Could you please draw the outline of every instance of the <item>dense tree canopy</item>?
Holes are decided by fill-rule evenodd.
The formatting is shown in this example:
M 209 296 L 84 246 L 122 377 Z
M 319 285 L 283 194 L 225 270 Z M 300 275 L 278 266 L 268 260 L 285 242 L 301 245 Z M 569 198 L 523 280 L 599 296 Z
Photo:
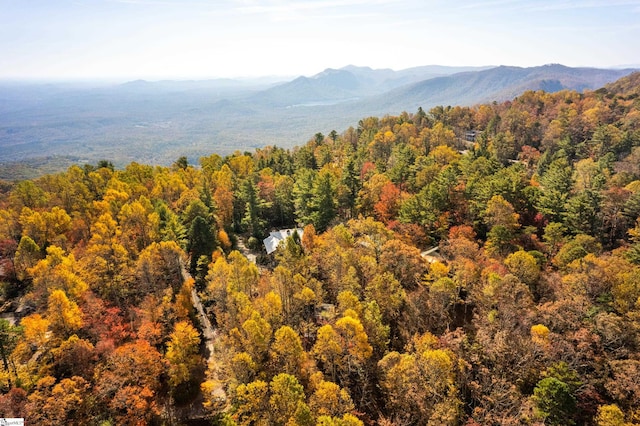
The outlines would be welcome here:
M 640 120 L 639 74 L 592 93 L 528 91 L 509 102 L 467 107 L 441 107 L 393 116 L 365 118 L 345 132 L 317 133 L 307 144 L 289 151 L 275 146 L 223 157 L 213 154 L 194 166 L 181 156 L 171 168 L 133 163 L 118 171 L 107 161 L 28 181 L 11 183 L 0 195 L 0 295 L 12 322 L 0 320 L 0 417 L 24 416 L 30 424 L 181 424 L 189 419 L 205 418 L 216 424 L 384 425 L 569 424 L 627 425 L 640 423 Z M 303 235 L 294 234 L 268 256 L 260 242 L 271 230 L 304 227 Z

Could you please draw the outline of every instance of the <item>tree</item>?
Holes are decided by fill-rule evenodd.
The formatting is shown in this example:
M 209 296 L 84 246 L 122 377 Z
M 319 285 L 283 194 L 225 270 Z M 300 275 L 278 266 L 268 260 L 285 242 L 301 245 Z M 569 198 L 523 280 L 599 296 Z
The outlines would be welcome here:
M 368 145 L 368 153 L 371 161 L 375 163 L 379 170 L 384 170 L 387 164 L 393 146 L 395 141 L 395 135 L 387 125 L 375 133 L 372 141 Z
M 35 391 L 29 397 L 26 406 L 26 416 L 25 420 L 31 424 L 80 424 L 86 420 L 89 413 L 89 402 L 87 396 L 90 386 L 88 382 L 81 377 L 66 378 L 55 384 L 55 378 L 47 376 L 38 381 Z
M 158 240 L 160 219 L 158 213 L 154 211 L 152 204 L 146 197 L 140 197 L 139 200 L 126 204 L 122 207 L 118 216 L 119 221 L 122 231 L 121 237 L 122 243 L 130 253 L 138 253 L 153 242 Z
M 271 358 L 275 372 L 285 373 L 301 377 L 301 372 L 306 360 L 306 353 L 302 346 L 301 340 L 297 332 L 288 326 L 283 326 L 274 333 L 274 341 L 271 346 Z
M 192 222 L 188 234 L 188 238 L 187 251 L 189 252 L 191 261 L 190 266 L 190 272 L 195 273 L 199 256 L 206 256 L 210 258 L 216 246 L 216 242 L 211 225 L 206 219 L 201 216 L 196 216 Z
M 640 361 L 629 359 L 610 361 L 610 367 L 612 372 L 611 377 L 605 382 L 605 387 L 616 403 L 624 409 L 637 409 L 640 404 Z
M 345 189 L 342 196 L 339 201 L 339 205 L 348 212 L 348 217 L 354 216 L 355 212 L 356 202 L 361 185 L 355 161 L 353 156 L 348 156 L 342 172 L 341 183 Z
M 170 287 L 177 294 L 183 282 L 181 261 L 184 255 L 179 246 L 173 241 L 168 242 L 152 243 L 141 252 L 135 266 L 135 281 L 130 287 L 130 295 L 136 299 L 140 299 L 146 295 L 151 293 L 160 294 Z
M 200 157 L 199 162 L 203 170 L 208 174 L 212 174 L 216 171 L 220 170 L 223 165 L 223 160 L 221 156 L 217 154 L 212 154 L 207 157 Z
M 318 175 L 314 185 L 313 192 L 311 219 L 315 227 L 318 232 L 324 232 L 337 213 L 333 177 L 328 169 L 323 169 Z
M 26 416 L 25 407 L 27 400 L 27 394 L 24 389 L 15 387 L 10 389 L 7 393 L 0 395 L 0 415 L 4 418 L 23 418 Z
M 54 207 L 49 211 L 40 212 L 24 207 L 20 215 L 19 221 L 23 229 L 23 234 L 30 237 L 41 247 L 46 247 L 51 244 L 55 244 L 62 245 L 66 240 L 65 234 L 70 231 L 72 219 L 65 210 L 59 207 Z
M 293 195 L 294 181 L 291 176 L 276 175 L 274 179 L 274 202 L 273 207 L 275 214 L 275 224 L 286 225 L 294 223 L 295 208 Z
M 273 423 L 271 424 L 280 425 L 291 424 L 300 410 L 303 409 L 305 396 L 303 387 L 294 376 L 284 373 L 275 376 L 269 384 L 270 392 L 269 402 L 270 406 L 270 416 Z
M 566 231 L 565 227 L 560 223 L 556 222 L 552 222 L 545 226 L 543 238 L 547 246 L 547 250 L 551 255 L 555 255 L 564 241 L 565 240 L 564 235 Z
M 395 278 L 399 281 L 403 288 L 410 289 L 415 289 L 426 271 L 426 263 L 420 254 L 418 249 L 395 238 L 393 238 L 383 244 L 380 251 L 379 262 L 382 269 L 392 273 Z
M 362 317 L 362 322 L 373 349 L 372 359 L 377 359 L 381 358 L 382 354 L 387 353 L 390 334 L 390 326 L 385 323 L 379 306 L 376 301 L 370 301 L 364 304 L 364 311 Z
M 133 398 L 141 397 L 145 401 L 144 405 L 145 409 L 152 408 L 151 403 L 153 396 L 160 388 L 160 379 L 165 370 L 161 354 L 146 341 L 138 340 L 118 347 L 108 356 L 105 362 L 96 369 L 95 383 L 95 393 L 102 404 L 114 404 L 113 409 L 125 409 L 124 417 L 127 408 L 125 403 L 131 403 L 136 401 L 128 401 L 127 395 Z M 143 411 L 145 417 L 153 411 Z M 133 410 L 135 405 L 128 406 Z
M 366 163 L 363 166 L 362 174 L 367 174 L 367 177 L 363 179 L 363 184 L 358 192 L 357 205 L 356 205 L 358 213 L 368 216 L 374 216 L 374 205 L 379 202 L 382 189 L 386 184 L 391 183 L 390 179 L 385 174 L 379 173 L 375 173 L 375 166 Z M 371 167 L 371 172 L 367 171 L 369 167 Z
M 558 158 L 551 163 L 540 179 L 541 184 L 543 189 L 537 203 L 537 209 L 550 220 L 555 221 L 559 221 L 565 211 L 565 204 L 572 186 L 572 170 L 567 160 L 566 155 L 558 155 Z
M 413 187 L 416 173 L 416 168 L 411 166 L 415 163 L 416 155 L 416 150 L 405 142 L 397 145 L 393 148 L 391 156 L 389 160 L 389 166 L 387 174 L 390 178 L 400 189 L 405 190 L 408 188 Z M 415 128 L 412 124 L 404 123 L 400 127 L 401 133 L 407 132 L 399 136 L 406 140 L 410 140 L 414 138 L 410 134 L 415 132 Z
M 78 301 L 87 290 L 88 286 L 86 282 L 76 274 L 77 265 L 73 254 L 65 255 L 64 250 L 56 246 L 49 246 L 47 249 L 47 256 L 28 271 L 33 278 L 33 283 L 35 291 L 38 296 L 45 298 L 55 290 L 61 290 L 73 300 Z
M 155 392 L 146 387 L 132 385 L 123 387 L 116 392 L 113 398 L 109 403 L 110 414 L 113 416 L 115 421 L 120 425 L 135 426 L 152 423 L 153 421 L 161 412 L 155 400 Z
M 337 381 L 337 370 L 339 366 L 342 355 L 342 349 L 339 335 L 331 325 L 327 324 L 319 328 L 317 332 L 317 338 L 312 351 L 317 360 L 320 361 L 323 371 L 329 374 L 333 381 Z
M 495 195 L 489 200 L 484 216 L 484 221 L 489 227 L 493 227 L 499 225 L 503 226 L 508 229 L 514 231 L 519 227 L 519 214 L 516 213 L 512 205 L 501 196 L 499 195 Z
M 536 408 L 535 413 L 544 420 L 546 424 L 555 425 L 565 425 L 574 424 L 573 418 L 576 408 L 576 401 L 573 395 L 571 394 L 569 385 L 553 377 L 548 377 L 539 381 L 535 388 L 532 398 Z
M 218 222 L 218 226 L 222 228 L 227 228 L 231 226 L 233 222 L 233 202 L 234 198 L 232 190 L 223 186 L 218 186 L 213 193 L 213 199 L 217 208 L 216 213 L 216 217 Z
M 51 324 L 52 331 L 61 337 L 67 337 L 80 329 L 83 325 L 82 312 L 76 303 L 68 299 L 67 296 L 63 290 L 54 290 L 50 295 L 48 301 L 47 317 Z
M 90 341 L 80 338 L 74 334 L 65 341 L 57 348 L 53 349 L 52 352 L 56 374 L 59 377 L 70 377 L 77 376 L 82 377 L 88 381 L 92 379 L 93 375 L 93 368 L 95 353 L 94 345 Z
M 549 336 L 550 332 L 548 328 L 541 324 L 537 324 L 531 327 L 531 338 L 534 343 L 545 348 L 549 347 L 550 341 Z
M 613 245 L 615 241 L 624 238 L 624 234 L 630 223 L 624 213 L 624 207 L 631 197 L 631 193 L 626 189 L 617 187 L 613 187 L 605 191 L 604 193 L 600 215 L 602 219 L 602 223 L 604 232 L 604 236 L 603 240 L 609 245 Z
M 444 330 L 449 328 L 452 321 L 452 308 L 456 302 L 459 302 L 459 296 L 460 290 L 455 281 L 447 276 L 443 276 L 434 280 L 429 286 L 428 298 L 426 305 L 430 317 L 430 329 L 435 330 Z
M 173 165 L 175 169 L 180 169 L 184 170 L 189 166 L 187 157 L 185 156 L 180 156 L 174 163 Z
M 22 331 L 20 327 L 13 326 L 5 319 L 0 319 L 0 357 L 2 361 L 4 370 L 9 374 L 9 356 L 15 347 L 17 343 Z
M 580 192 L 567 200 L 566 207 L 566 211 L 564 214 L 566 226 L 574 233 L 584 233 L 593 235 L 602 229 L 601 210 L 602 197 L 599 191 L 591 189 L 587 189 Z
M 10 198 L 13 205 L 15 205 L 18 210 L 24 207 L 32 209 L 44 207 L 48 201 L 48 194 L 39 186 L 30 180 L 24 180 L 16 184 L 11 194 Z
M 640 297 L 640 269 L 634 267 L 631 271 L 619 273 L 617 278 L 613 283 L 611 290 L 611 294 L 613 297 L 613 305 L 618 312 L 622 314 L 629 314 L 637 310 L 639 306 L 638 300 Z M 618 268 L 612 268 L 613 272 Z
M 378 219 L 387 224 L 391 220 L 396 218 L 402 201 L 402 194 L 399 188 L 391 182 L 389 182 L 382 188 L 379 201 L 373 206 Z
M 359 319 L 346 314 L 335 323 L 335 328 L 341 339 L 342 350 L 345 357 L 341 366 L 349 373 L 351 368 L 361 368 L 372 354 L 372 348 L 368 341 L 368 337 Z
M 445 166 L 451 164 L 460 157 L 459 153 L 449 146 L 439 145 L 432 150 L 429 154 L 428 158 L 432 158 L 435 162 L 441 166 Z
M 234 416 L 237 420 L 237 425 L 267 425 L 270 411 L 269 398 L 269 386 L 266 382 L 258 380 L 247 384 L 242 384 L 237 387 L 233 401 L 234 411 Z
M 503 164 L 508 164 L 509 160 L 515 159 L 516 155 L 516 142 L 512 133 L 508 131 L 506 133 L 500 132 L 491 140 L 490 145 L 490 149 L 498 161 Z
M 409 346 L 410 352 L 401 354 L 397 352 L 390 352 L 377 363 L 382 372 L 381 386 L 386 398 L 389 417 L 401 422 L 410 420 L 424 424 L 456 424 L 458 420 L 460 403 L 457 390 L 454 385 L 455 371 L 454 360 L 451 353 L 447 351 L 433 348 L 437 338 L 428 333 L 421 336 L 417 336 Z
M 284 319 L 289 322 L 293 313 L 293 306 L 295 302 L 294 298 L 294 294 L 303 288 L 298 288 L 302 283 L 300 279 L 295 279 L 290 269 L 282 265 L 286 265 L 287 262 L 280 262 L 281 264 L 275 268 L 271 279 L 272 287 L 278 296 Z M 291 244 L 287 238 L 287 246 Z
M 86 282 L 91 284 L 92 290 L 102 297 L 114 303 L 122 304 L 130 293 L 129 288 L 132 272 L 132 260 L 129 253 L 123 245 L 119 242 L 121 231 L 116 222 L 109 213 L 104 213 L 91 225 L 92 235 L 87 248 L 86 254 L 79 262 L 85 267 L 81 269 Z
M 242 323 L 242 329 L 244 332 L 241 342 L 242 346 L 249 352 L 254 360 L 260 364 L 262 364 L 266 358 L 272 334 L 272 330 L 271 326 L 258 312 L 255 311 L 251 313 L 251 318 Z
M 355 312 L 348 310 L 344 312 L 344 316 L 335 322 L 335 330 L 337 334 L 341 352 L 337 367 L 339 375 L 338 383 L 342 386 L 349 389 L 352 396 L 361 404 L 369 398 L 371 390 L 369 376 L 370 372 L 368 363 L 373 353 L 373 348 L 370 343 L 368 336 L 361 322 L 357 317 Z M 329 344 L 325 353 L 330 355 L 332 350 L 330 342 L 324 342 Z
M 581 259 L 589 253 L 600 253 L 601 247 L 595 238 L 589 235 L 582 234 L 578 234 L 570 241 L 564 244 L 553 259 L 553 263 L 557 266 L 561 268 L 565 267 L 575 260 Z
M 613 404 L 610 405 L 603 405 L 598 407 L 598 411 L 596 421 L 597 426 L 626 426 L 624 414 L 617 405 Z
M 448 120 L 446 117 L 447 110 L 452 107 L 443 108 L 441 105 L 433 108 L 429 111 L 436 121 L 427 134 L 430 146 L 434 148 L 438 146 L 453 146 L 455 142 L 455 134 L 448 126 Z
M 424 226 L 428 236 L 434 239 L 439 240 L 445 235 L 449 225 L 449 215 L 448 211 L 452 208 L 452 197 L 455 187 L 458 183 L 458 176 L 459 172 L 455 166 L 449 165 L 440 170 L 433 181 L 424 187 L 415 195 L 406 199 L 402 204 L 400 211 L 400 221 L 406 223 L 414 223 Z
M 264 229 L 266 222 L 263 216 L 265 209 L 269 208 L 270 204 L 260 197 L 258 188 L 252 179 L 246 179 L 243 183 L 240 192 L 240 198 L 244 204 L 244 215 L 242 218 L 241 223 L 244 229 L 251 235 L 257 238 L 262 238 L 264 233 Z
M 255 264 L 248 261 L 243 255 L 236 251 L 232 251 L 228 256 L 228 260 L 223 256 L 218 257 L 209 267 L 209 271 L 205 280 L 207 284 L 207 297 L 213 302 L 217 323 L 228 330 L 236 327 L 240 327 L 243 322 L 249 318 L 253 310 L 246 307 L 251 304 L 249 296 L 254 294 L 258 283 L 258 270 Z
M 11 238 L 4 239 L 0 235 L 0 277 L 14 281 L 17 279 L 15 268 L 15 254 L 19 244 Z M 8 292 L 7 296 L 12 298 L 14 295 L 9 287 L 7 288 Z
M 189 382 L 192 378 L 193 370 L 200 364 L 201 360 L 199 353 L 200 338 L 197 330 L 189 323 L 185 321 L 181 321 L 175 324 L 174 330 L 167 345 L 166 357 L 169 362 L 169 382 L 172 387 L 177 388 L 182 384 Z
M 17 278 L 20 280 L 24 280 L 29 277 L 28 270 L 34 266 L 42 257 L 40 248 L 29 236 L 22 236 L 18 245 L 15 255 L 14 262 L 14 266 Z
M 313 224 L 309 224 L 304 227 L 303 231 L 303 235 L 301 241 L 301 245 L 306 253 L 311 253 L 314 247 L 316 238 L 317 237 L 315 228 Z
M 509 255 L 505 260 L 505 265 L 510 269 L 508 270 L 517 277 L 524 283 L 531 286 L 537 281 L 540 275 L 540 267 L 538 264 L 536 259 L 530 254 L 522 250 L 520 250 Z
M 20 323 L 23 329 L 24 336 L 26 343 L 40 349 L 48 340 L 47 332 L 50 324 L 49 320 L 44 318 L 39 314 L 32 314 L 22 319 Z
M 332 382 L 323 380 L 317 385 L 316 389 L 309 399 L 309 406 L 312 411 L 317 417 L 322 416 L 331 416 L 335 417 L 349 413 L 355 409 L 349 393 L 345 389 L 341 389 L 338 385 Z
M 494 254 L 504 255 L 513 249 L 513 242 L 517 230 L 520 226 L 519 221 L 519 214 L 515 213 L 513 206 L 500 195 L 495 195 L 489 200 L 485 214 L 484 221 L 491 228 L 487 236 L 486 248 L 489 253 Z
M 396 319 L 400 314 L 402 305 L 405 303 L 406 294 L 399 281 L 395 279 L 393 275 L 388 272 L 384 272 L 375 276 L 371 282 L 367 284 L 365 290 L 368 300 L 375 301 L 380 308 L 382 314 L 386 321 Z
M 196 198 L 196 194 L 194 193 L 191 198 L 187 207 L 183 211 L 181 215 L 182 221 L 186 228 L 190 228 L 193 222 L 196 217 L 201 217 L 207 221 L 210 225 L 212 221 L 211 210 L 210 206 L 206 205 L 200 198 Z
M 314 211 L 313 206 L 314 190 L 315 182 L 317 178 L 317 173 L 313 170 L 305 168 L 297 170 L 294 176 L 293 195 L 294 198 L 295 212 L 299 222 L 306 223 L 312 223 L 313 219 L 312 215 Z

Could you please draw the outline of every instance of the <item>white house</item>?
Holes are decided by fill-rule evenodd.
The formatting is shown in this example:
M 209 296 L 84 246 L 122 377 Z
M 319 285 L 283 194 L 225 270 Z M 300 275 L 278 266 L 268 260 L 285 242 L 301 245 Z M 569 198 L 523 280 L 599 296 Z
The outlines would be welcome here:
M 292 229 L 286 229 L 275 231 L 270 232 L 269 237 L 265 238 L 263 241 L 267 254 L 270 254 L 275 251 L 280 243 L 290 236 L 296 231 L 301 239 L 303 235 L 303 229 L 299 228 L 294 228 Z

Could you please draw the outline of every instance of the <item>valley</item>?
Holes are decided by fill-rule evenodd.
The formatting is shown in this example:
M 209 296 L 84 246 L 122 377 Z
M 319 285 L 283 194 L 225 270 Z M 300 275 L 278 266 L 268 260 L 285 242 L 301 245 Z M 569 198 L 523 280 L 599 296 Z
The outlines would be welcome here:
M 469 106 L 485 102 L 510 100 L 526 90 L 594 90 L 629 73 L 633 69 L 611 70 L 549 65 L 529 68 L 509 67 L 453 67 L 429 66 L 397 71 L 348 66 L 338 70 L 328 69 L 312 77 L 300 77 L 287 81 L 279 81 L 275 78 L 254 80 L 161 81 L 157 82 L 135 81 L 116 85 L 103 83 L 95 88 L 89 84 L 0 84 L 0 179 L 16 179 L 34 177 L 45 172 L 64 169 L 71 163 L 91 163 L 105 158 L 120 167 L 133 161 L 167 166 L 184 154 L 194 164 L 200 156 L 215 152 L 222 155 L 253 150 L 267 145 L 289 148 L 303 143 L 318 132 L 344 131 L 364 117 L 414 112 L 420 107 L 426 110 L 438 105 L 454 105 Z

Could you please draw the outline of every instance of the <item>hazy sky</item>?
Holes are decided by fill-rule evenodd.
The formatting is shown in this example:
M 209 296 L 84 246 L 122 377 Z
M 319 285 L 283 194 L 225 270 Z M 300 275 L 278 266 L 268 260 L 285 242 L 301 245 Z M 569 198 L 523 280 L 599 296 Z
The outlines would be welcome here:
M 557 63 L 573 66 L 612 66 L 640 63 L 640 0 L 292 0 L 0 0 L 0 78 L 54 78 L 58 79 L 97 78 L 125 79 L 200 78 L 270 75 L 312 75 L 328 67 L 341 67 L 348 64 L 397 69 L 430 64 L 453 65 L 509 65 L 528 66 Z

